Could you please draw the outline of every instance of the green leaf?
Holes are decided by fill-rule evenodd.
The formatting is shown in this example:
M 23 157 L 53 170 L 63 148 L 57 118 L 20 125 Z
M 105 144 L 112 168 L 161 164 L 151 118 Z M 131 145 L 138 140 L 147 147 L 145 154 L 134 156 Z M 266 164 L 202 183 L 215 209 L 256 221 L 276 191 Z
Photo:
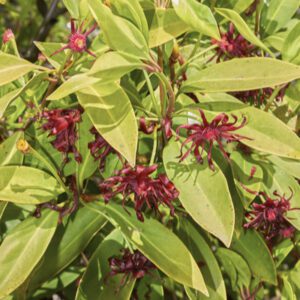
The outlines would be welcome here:
M 194 294 L 195 299 L 209 299 L 222 300 L 226 299 L 226 291 L 225 286 L 220 268 L 216 259 L 210 247 L 205 240 L 194 226 L 187 219 L 183 218 L 180 221 L 180 227 L 179 234 L 182 240 L 191 252 L 198 264 L 202 266 L 201 268 L 207 288 L 209 293 L 209 298 L 195 290 L 191 290 L 190 293 Z
M 230 194 L 225 177 L 220 169 L 215 165 L 216 169 L 215 173 L 208 168 L 207 158 L 203 156 L 204 164 L 199 164 L 192 155 L 188 156 L 183 162 L 179 162 L 181 143 L 171 140 L 168 145 L 164 150 L 163 157 L 164 165 L 169 179 L 173 182 L 180 193 L 179 198 L 183 206 L 196 222 L 202 227 L 220 239 L 226 246 L 230 245 L 234 228 L 235 219 L 233 206 Z
M 290 253 L 294 248 L 296 243 L 290 239 L 285 239 L 282 241 L 277 245 L 275 245 L 273 249 L 272 248 L 274 259 L 275 257 L 276 267 L 278 268 L 284 260 Z M 298 240 L 299 242 L 299 237 Z
M 163 300 L 165 299 L 164 294 L 164 290 L 162 285 L 163 283 L 163 279 L 162 279 L 158 270 L 151 270 L 150 274 L 146 274 L 139 282 L 136 288 L 137 290 L 138 299 L 145 299 L 148 297 L 149 300 Z
M 0 52 L 0 86 L 4 85 L 13 81 L 23 76 L 31 71 L 42 68 L 29 62 L 25 60 L 9 54 L 6 54 L 2 52 Z
M 187 81 L 182 86 L 182 92 L 188 92 L 198 91 L 207 92 L 212 92 L 245 91 L 280 85 L 294 80 L 300 78 L 300 68 L 295 65 L 275 59 L 255 57 L 256 58 L 247 58 L 235 59 L 217 64 L 212 65 L 203 70 L 194 73 L 189 76 Z
M 241 13 L 245 11 L 246 9 L 250 7 L 250 6 L 253 2 L 253 0 L 242 0 L 244 1 L 235 0 L 235 4 L 233 8 L 237 13 Z
M 35 92 L 35 87 L 36 89 L 38 85 L 41 90 L 41 85 L 42 81 L 49 75 L 45 72 L 36 75 L 24 86 L 23 87 L 10 92 L 3 96 L 0 100 L 0 118 L 2 117 L 6 110 L 9 105 L 20 96 L 27 91 L 31 89 Z
M 92 128 L 92 124 L 87 114 L 85 112 L 82 116 L 82 121 L 78 125 L 78 139 L 77 146 L 78 150 L 82 157 L 82 163 L 76 165 L 78 180 L 78 186 L 82 187 L 85 179 L 89 178 L 96 171 L 98 167 L 98 163 L 91 154 L 90 150 L 87 145 L 94 140 L 94 135 L 90 133 L 90 129 Z
M 269 161 L 277 166 L 288 174 L 298 179 L 300 179 L 300 163 L 299 159 L 298 161 L 290 159 L 280 157 L 273 155 L 268 156 L 268 158 Z
M 12 232 L 7 235 L 0 247 L 0 262 L 1 266 L 0 273 L 0 298 L 7 296 L 24 282 L 37 264 L 46 250 L 55 232 L 58 220 L 58 213 L 53 211 L 46 211 L 41 218 L 30 217 L 15 227 Z
M 148 41 L 149 35 L 149 33 L 147 21 L 142 8 L 138 0 L 110 0 L 110 3 L 112 7 L 113 11 L 116 11 L 118 15 L 126 19 L 128 19 L 142 32 L 144 36 L 146 41 Z
M 193 29 L 201 33 L 219 40 L 221 39 L 216 21 L 209 7 L 198 2 L 194 0 L 172 0 L 173 7 L 179 18 L 180 18 Z
M 63 0 L 64 5 L 65 5 L 69 12 L 72 18 L 77 19 L 78 19 L 80 15 L 79 14 L 79 4 L 78 6 L 79 1 L 77 0 Z
M 145 13 L 148 18 L 149 26 L 149 47 L 152 48 L 159 46 L 168 42 L 184 33 L 188 31 L 189 29 L 188 25 L 179 18 L 178 17 L 174 9 L 168 9 L 156 8 L 155 10 L 151 9 L 152 10 L 146 10 Z
M 3 214 L 5 210 L 8 203 L 9 202 L 0 201 L 0 221 L 1 219 Z
M 149 49 L 146 41 L 142 33 L 130 22 L 125 19 L 120 17 L 113 14 L 109 8 L 101 3 L 100 1 L 96 2 L 93 0 L 88 1 L 91 12 L 98 23 L 104 34 L 107 43 L 112 49 L 126 54 L 130 53 L 132 55 L 142 59 L 150 59 L 149 53 Z
M 100 80 L 101 79 L 92 77 L 85 73 L 84 74 L 80 74 L 73 76 L 56 89 L 54 92 L 47 97 L 47 100 L 59 100 L 64 98 L 74 93 L 83 89 L 100 81 Z
M 251 193 L 247 192 L 243 186 L 247 188 L 252 191 L 257 193 L 261 191 L 262 182 L 263 178 L 263 171 L 259 164 L 249 155 L 246 155 L 237 151 L 235 151 L 230 155 L 232 171 L 233 171 L 234 179 L 237 188 L 243 200 L 243 205 L 246 209 L 250 203 L 254 200 L 255 196 Z M 255 172 L 253 178 L 250 177 L 253 168 L 255 168 Z
M 0 166 L 15 165 L 21 165 L 23 161 L 24 155 L 19 151 L 17 149 L 16 145 L 18 140 L 24 137 L 24 133 L 20 131 L 15 133 L 4 141 L 4 142 L 0 144 Z
M 265 33 L 269 34 L 273 34 L 286 25 L 291 18 L 296 12 L 299 7 L 300 1 L 298 0 L 288 0 L 290 1 L 282 0 L 271 0 L 269 7 L 265 6 L 265 9 L 262 14 L 261 23 Z
M 108 214 L 120 227 L 120 229 L 134 245 L 138 249 L 163 272 L 168 276 L 180 283 L 188 286 L 200 291 L 206 295 L 208 295 L 206 287 L 201 273 L 195 261 L 189 251 L 175 234 L 174 234 L 163 225 L 154 219 L 147 219 L 142 223 L 136 218 L 135 211 L 130 208 L 126 208 L 130 214 L 130 215 L 125 212 L 121 206 L 110 202 L 108 206 L 99 202 L 97 203 L 93 202 L 86 206 L 91 209 L 95 210 L 102 214 Z
M 253 107 L 247 107 L 247 108 L 239 110 L 239 114 L 244 115 L 247 119 L 247 125 L 239 130 L 239 134 L 240 134 L 252 139 L 250 140 L 243 139 L 242 142 L 243 143 L 250 147 L 266 153 L 277 155 L 283 157 L 295 159 L 300 159 L 300 141 L 296 134 L 285 124 L 272 115 Z
M 73 267 L 71 266 L 64 271 L 52 280 L 45 282 L 46 283 L 41 286 L 41 288 L 36 291 L 32 294 L 30 299 L 44 299 L 50 297 L 54 294 L 60 291 L 65 291 L 66 288 L 80 277 L 83 271 L 83 267 Z
M 45 172 L 34 168 L 22 166 L 2 166 L 0 169 L 0 199 L 11 202 L 25 204 L 37 204 L 49 201 L 57 198 L 57 196 L 63 192 L 63 189 L 54 177 Z
M 22 88 L 20 88 L 9 92 L 2 97 L 0 99 L 0 119 L 3 116 L 7 108 L 12 101 L 17 98 L 17 97 L 20 93 L 21 90 L 22 92 Z
M 283 284 L 282 291 L 282 300 L 297 300 L 297 297 L 293 290 L 292 284 L 290 282 L 287 277 L 282 277 Z
M 65 51 L 60 52 L 53 56 L 51 55 L 61 48 L 65 46 L 65 44 L 61 43 L 43 42 L 39 42 L 35 41 L 34 43 L 35 45 L 39 50 L 47 59 L 47 61 L 49 61 L 51 65 L 57 69 L 59 69 L 64 62 L 66 61 L 68 50 L 63 50 Z
M 281 53 L 282 53 L 282 59 L 298 65 L 300 64 L 300 21 L 289 33 L 285 40 L 284 41 Z
M 277 282 L 276 273 L 274 262 L 267 246 L 259 234 L 255 231 L 251 230 L 247 230 L 238 237 L 240 238 L 234 238 L 231 248 L 238 253 L 245 259 L 249 266 L 253 274 L 261 280 L 276 285 Z
M 225 271 L 229 276 L 231 280 L 231 284 L 233 289 L 239 291 L 243 289 L 244 288 L 248 288 L 250 287 L 251 277 L 251 273 L 248 265 L 242 257 L 238 254 L 228 249 L 223 248 L 219 248 L 216 253 L 216 255 L 225 269 Z M 232 278 L 231 274 L 231 271 L 227 272 L 227 268 L 228 264 L 234 268 L 234 274 L 235 274 Z
M 69 218 L 66 223 L 66 226 L 60 225 L 44 256 L 41 262 L 33 273 L 29 285 L 29 291 L 33 291 L 47 281 L 51 279 L 59 273 L 71 263 L 86 247 L 97 232 L 103 227 L 107 220 L 101 215 L 83 207 L 78 210 L 75 215 Z
M 47 100 L 58 100 L 63 98 L 69 95 L 99 82 L 103 84 L 113 81 L 117 81 L 124 75 L 132 71 L 132 70 L 142 68 L 144 65 L 139 59 L 123 54 L 116 52 L 108 52 L 98 58 L 89 72 L 73 76 L 65 82 L 57 89 L 50 95 L 48 96 Z
M 119 80 L 122 76 L 130 72 L 135 69 L 139 69 L 146 65 L 142 61 L 135 57 L 117 52 L 108 52 L 101 56 L 96 60 L 88 74 L 95 77 L 100 78 L 102 83 L 106 82 Z
M 292 286 L 296 292 L 299 299 L 300 293 L 300 262 L 299 260 L 291 271 L 289 271 L 288 276 L 289 281 L 292 285 Z
M 258 39 L 257 37 L 249 27 L 248 25 L 243 19 L 236 11 L 230 9 L 218 8 L 220 9 L 215 9 L 217 13 L 218 13 L 224 17 L 229 21 L 232 22 L 242 36 L 246 39 L 251 43 L 263 49 L 267 52 L 273 57 L 273 53 L 265 46 L 263 42 Z
M 115 149 L 125 157 L 132 166 L 135 166 L 138 136 L 138 132 L 137 123 L 134 112 L 129 99 L 125 92 L 116 83 L 112 83 L 108 85 L 93 85 L 78 93 L 78 97 L 79 101 L 89 116 L 94 126 L 108 143 Z
M 88 299 L 98 300 L 103 299 L 116 300 L 120 299 L 129 300 L 135 283 L 135 279 L 129 278 L 125 285 L 120 288 L 120 283 L 123 276 L 122 274 L 114 277 L 108 277 L 110 270 L 108 259 L 113 256 L 121 256 L 121 250 L 125 248 L 126 244 L 120 230 L 116 229 L 107 236 L 95 251 L 89 262 L 86 271 L 83 276 L 79 287 L 76 294 L 76 300 L 90 300 Z M 117 292 L 118 288 L 120 292 Z

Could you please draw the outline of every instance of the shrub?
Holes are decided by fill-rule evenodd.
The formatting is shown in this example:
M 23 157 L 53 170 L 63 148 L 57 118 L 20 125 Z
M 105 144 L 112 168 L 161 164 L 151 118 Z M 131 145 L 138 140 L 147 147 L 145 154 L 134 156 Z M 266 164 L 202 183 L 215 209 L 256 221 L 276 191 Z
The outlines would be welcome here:
M 298 0 L 234 0 L 226 1 L 166 0 L 154 1 L 120 0 L 6 1 L 2 1 L 0 27 L 3 33 L 0 57 L 0 208 L 1 229 L 0 262 L 0 299 L 52 299 L 53 294 L 62 299 L 270 299 L 274 297 L 285 299 L 300 299 L 299 273 L 300 186 L 299 96 L 300 60 Z

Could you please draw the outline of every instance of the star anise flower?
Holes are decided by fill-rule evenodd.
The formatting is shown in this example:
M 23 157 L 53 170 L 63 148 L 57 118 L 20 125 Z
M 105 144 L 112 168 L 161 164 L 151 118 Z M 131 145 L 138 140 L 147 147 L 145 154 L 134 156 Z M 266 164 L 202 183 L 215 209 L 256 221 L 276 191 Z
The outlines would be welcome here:
M 193 152 L 196 158 L 199 163 L 203 163 L 203 157 L 202 157 L 205 147 L 208 146 L 207 155 L 209 166 L 214 171 L 214 165 L 212 159 L 212 148 L 215 141 L 225 158 L 229 160 L 229 157 L 224 148 L 223 143 L 239 142 L 243 139 L 248 139 L 247 137 L 234 133 L 233 132 L 243 127 L 246 123 L 246 119 L 244 116 L 240 125 L 236 126 L 238 120 L 237 116 L 233 115 L 232 116 L 234 120 L 233 122 L 229 122 L 229 116 L 224 113 L 218 115 L 209 123 L 203 111 L 199 110 L 202 120 L 202 124 L 194 124 L 182 125 L 177 128 L 177 138 L 179 138 L 179 133 L 181 129 L 185 129 L 188 136 L 182 144 L 181 149 L 180 158 L 180 162 L 186 159 L 189 154 Z M 188 149 L 183 155 L 183 148 L 189 144 L 191 144 Z
M 133 194 L 134 206 L 137 217 L 140 221 L 144 221 L 143 213 L 142 213 L 144 206 L 154 210 L 159 213 L 158 205 L 163 204 L 170 208 L 171 215 L 174 216 L 174 207 L 172 202 L 178 197 L 179 193 L 171 181 L 167 177 L 165 174 L 159 174 L 155 179 L 149 176 L 156 171 L 158 167 L 156 164 L 149 167 L 138 165 L 135 169 L 129 166 L 125 166 L 122 170 L 116 172 L 116 176 L 107 179 L 102 183 L 100 185 L 100 190 L 104 197 L 105 202 L 107 203 L 119 193 L 123 195 L 123 206 L 125 210 L 125 202 Z
M 64 46 L 58 50 L 54 52 L 51 56 L 55 55 L 67 49 L 69 49 L 73 52 L 78 53 L 86 52 L 91 55 L 95 57 L 95 54 L 90 51 L 87 47 L 87 39 L 90 34 L 95 30 L 97 26 L 96 24 L 86 32 L 83 32 L 83 25 L 84 23 L 81 24 L 77 30 L 75 24 L 75 19 L 71 19 L 71 34 L 69 35 L 69 39 L 68 44 Z

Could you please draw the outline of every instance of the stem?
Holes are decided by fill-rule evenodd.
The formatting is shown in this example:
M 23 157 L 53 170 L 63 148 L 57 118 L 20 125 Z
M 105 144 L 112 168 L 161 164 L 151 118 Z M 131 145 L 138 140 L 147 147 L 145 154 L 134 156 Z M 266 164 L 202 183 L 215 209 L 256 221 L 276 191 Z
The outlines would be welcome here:
M 214 10 L 217 0 L 211 0 L 211 10 Z
M 258 2 L 256 7 L 256 11 L 255 26 L 255 34 L 257 35 L 259 34 L 260 22 L 260 11 L 261 13 L 260 4 L 260 0 L 255 0 Z
M 156 73 L 156 75 L 164 84 L 168 92 L 169 98 L 167 109 L 165 116 L 171 118 L 175 107 L 175 94 L 171 85 L 171 84 L 168 79 L 164 73 Z
M 149 166 L 152 166 L 154 163 L 157 150 L 157 127 L 155 127 L 153 134 L 153 146 L 152 153 L 150 161 Z
M 268 111 L 271 107 L 274 101 L 274 100 L 280 91 L 282 87 L 283 86 L 279 86 L 275 88 L 265 107 L 264 111 L 267 112 L 268 112 Z
M 61 76 L 64 70 L 65 66 L 67 62 L 71 57 L 73 52 L 69 51 L 64 62 L 65 63 L 62 63 L 58 71 L 57 72 L 57 79 L 56 81 L 52 81 L 49 86 L 47 91 L 41 103 L 41 109 L 43 109 L 44 108 L 46 104 L 47 98 L 55 89 L 57 85 L 59 82 Z
M 147 85 L 149 90 L 152 102 L 157 114 L 157 116 L 161 116 L 161 113 L 155 96 L 152 84 L 149 76 L 147 72 L 144 69 L 143 73 L 144 71 L 144 76 L 146 80 Z
M 177 72 L 176 77 L 176 79 L 184 72 L 190 63 L 204 55 L 206 53 L 218 47 L 218 45 L 212 45 L 194 56 L 190 58 L 181 66 Z
M 197 40 L 191 53 L 188 59 L 189 60 L 195 55 L 200 45 L 201 37 L 202 39 L 202 34 L 199 34 Z
M 161 109 L 161 113 L 163 116 L 164 108 L 164 101 L 165 95 L 164 90 L 162 84 L 160 84 L 159 87 L 160 93 Z M 161 73 L 163 73 L 163 52 L 161 48 L 162 47 L 158 47 L 158 64 L 161 70 Z

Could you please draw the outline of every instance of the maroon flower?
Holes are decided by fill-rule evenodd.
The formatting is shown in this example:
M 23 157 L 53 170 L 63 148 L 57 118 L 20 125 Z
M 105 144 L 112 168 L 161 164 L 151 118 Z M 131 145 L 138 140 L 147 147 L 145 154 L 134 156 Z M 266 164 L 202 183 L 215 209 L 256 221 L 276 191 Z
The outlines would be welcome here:
M 179 126 L 176 131 L 178 137 L 180 129 L 186 129 L 188 137 L 186 139 L 182 144 L 181 149 L 180 158 L 180 162 L 186 159 L 187 156 L 193 151 L 194 154 L 198 162 L 203 163 L 202 155 L 206 145 L 210 146 L 209 147 L 207 156 L 209 165 L 212 170 L 214 170 L 214 167 L 212 159 L 212 151 L 213 143 L 217 142 L 218 145 L 225 158 L 229 160 L 228 154 L 226 152 L 223 146 L 224 140 L 226 143 L 237 142 L 243 139 L 248 139 L 247 137 L 240 135 L 231 133 L 243 127 L 246 122 L 246 118 L 244 117 L 241 124 L 239 126 L 235 126 L 238 120 L 236 116 L 232 115 L 234 121 L 230 123 L 228 114 L 222 113 L 218 115 L 209 123 L 207 120 L 203 111 L 199 110 L 202 120 L 202 124 L 198 124 L 184 125 Z M 183 147 L 190 143 L 192 143 L 190 147 L 185 154 L 182 153 Z M 202 148 L 200 153 L 199 148 Z
M 49 136 L 56 136 L 55 140 L 51 142 L 54 148 L 63 153 L 67 156 L 70 153 L 74 153 L 75 160 L 78 162 L 81 162 L 82 158 L 76 147 L 76 142 L 78 138 L 76 127 L 76 123 L 79 123 L 81 120 L 81 114 L 80 110 L 76 109 L 56 109 L 52 110 L 43 112 L 42 117 L 47 120 L 47 123 L 43 124 L 42 127 L 45 131 L 50 131 Z
M 146 122 L 146 119 L 143 117 L 141 117 L 139 121 L 139 130 L 146 134 L 152 134 L 154 132 L 155 128 L 157 125 L 157 123 L 153 121 L 149 122 Z
M 146 122 L 146 119 L 143 117 L 140 118 L 139 130 L 146 134 L 152 134 L 154 131 L 156 126 L 157 128 L 157 130 L 161 130 L 162 127 L 163 129 L 167 139 L 170 139 L 172 136 L 172 121 L 171 119 L 167 117 L 162 120 L 162 122 L 161 126 L 158 127 L 158 126 L 157 122 L 152 121 L 150 122 Z
M 10 29 L 6 29 L 4 33 L 3 32 L 2 40 L 3 44 L 5 44 L 9 42 L 10 40 L 15 38 L 13 31 Z
M 230 22 L 229 29 L 225 34 L 221 34 L 221 40 L 212 39 L 212 44 L 217 45 L 216 54 L 212 59 L 217 57 L 217 63 L 222 59 L 227 60 L 236 57 L 248 57 L 254 55 L 254 46 L 247 41 L 243 36 L 235 32 L 234 25 Z
M 96 24 L 90 29 L 84 33 L 83 30 L 83 25 L 84 23 L 81 24 L 78 29 L 76 29 L 75 24 L 75 20 L 71 18 L 71 33 L 69 37 L 69 41 L 68 44 L 53 53 L 51 56 L 55 55 L 65 50 L 65 49 L 69 49 L 73 52 L 78 53 L 86 52 L 91 55 L 95 57 L 95 54 L 91 52 L 91 51 L 87 49 L 87 37 L 95 30 L 97 26 Z
M 292 237 L 295 231 L 294 227 L 289 223 L 286 216 L 287 212 L 298 208 L 291 208 L 290 204 L 290 200 L 293 195 L 293 191 L 288 199 L 286 199 L 284 193 L 282 196 L 275 191 L 273 194 L 278 198 L 276 199 L 271 199 L 266 193 L 262 192 L 258 193 L 265 198 L 265 202 L 261 204 L 253 203 L 251 211 L 246 214 L 247 219 L 248 218 L 249 222 L 244 225 L 245 228 L 254 228 L 262 233 L 268 241 L 278 236 L 283 238 L 287 238 Z
M 114 276 L 120 274 L 124 275 L 121 281 L 121 287 L 130 276 L 135 279 L 139 279 L 144 277 L 147 274 L 153 269 L 156 269 L 156 266 L 143 255 L 140 251 L 136 250 L 132 254 L 129 249 L 122 249 L 122 256 L 116 257 L 116 256 L 109 258 L 109 262 L 110 270 L 109 276 Z
M 157 178 L 151 178 L 150 175 L 157 170 L 157 164 L 149 167 L 139 165 L 135 168 L 133 168 L 126 166 L 121 170 L 116 172 L 116 176 L 109 178 L 100 184 L 100 189 L 103 194 L 106 204 L 107 202 L 121 192 L 123 196 L 123 206 L 125 210 L 125 201 L 132 193 L 134 197 L 134 206 L 137 217 L 140 221 L 144 220 L 142 210 L 145 205 L 159 213 L 158 205 L 163 204 L 169 207 L 172 217 L 174 214 L 174 208 L 171 202 L 178 197 L 179 193 L 171 181 L 167 177 L 165 174 L 159 174 Z
M 231 93 L 232 95 L 245 103 L 250 103 L 259 106 L 263 105 L 271 96 L 274 90 L 273 88 L 263 88 L 265 89 L 253 90 L 249 91 L 235 92 Z M 282 102 L 285 95 L 285 93 L 289 85 L 287 84 L 281 89 L 275 98 L 276 102 Z
M 91 128 L 90 132 L 95 135 L 95 139 L 94 141 L 89 143 L 88 146 L 92 155 L 95 159 L 95 160 L 99 160 L 99 166 L 101 170 L 103 170 L 105 166 L 105 162 L 108 155 L 112 153 L 115 153 L 119 155 L 119 159 L 121 157 L 118 152 L 107 143 L 105 139 L 101 136 L 95 127 Z

